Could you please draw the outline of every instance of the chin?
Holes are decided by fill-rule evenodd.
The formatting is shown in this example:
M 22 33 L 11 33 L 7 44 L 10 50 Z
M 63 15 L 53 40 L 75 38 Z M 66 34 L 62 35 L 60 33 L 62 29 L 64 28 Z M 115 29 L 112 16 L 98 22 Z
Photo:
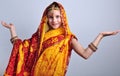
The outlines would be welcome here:
M 58 27 L 51 27 L 54 29 L 60 28 Z

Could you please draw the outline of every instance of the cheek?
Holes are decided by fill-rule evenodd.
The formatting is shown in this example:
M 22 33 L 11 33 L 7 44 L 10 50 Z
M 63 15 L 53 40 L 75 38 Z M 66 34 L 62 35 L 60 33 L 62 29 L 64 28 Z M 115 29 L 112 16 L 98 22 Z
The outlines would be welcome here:
M 63 24 L 62 23 L 62 20 L 60 19 L 59 18 L 59 23 Z
M 59 19 L 58 17 L 57 21 L 60 22 L 62 22 L 60 17 Z

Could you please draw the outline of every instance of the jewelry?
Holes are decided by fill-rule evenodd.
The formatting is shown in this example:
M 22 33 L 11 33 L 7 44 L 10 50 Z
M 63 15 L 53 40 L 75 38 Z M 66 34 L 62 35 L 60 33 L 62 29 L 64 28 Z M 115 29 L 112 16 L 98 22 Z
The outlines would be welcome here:
M 87 46 L 92 50 L 94 51 L 92 52 L 96 52 L 97 48 L 93 43 L 91 43 Z
M 10 40 L 12 44 L 14 43 L 17 38 L 18 40 L 18 36 L 15 36 L 10 39 Z

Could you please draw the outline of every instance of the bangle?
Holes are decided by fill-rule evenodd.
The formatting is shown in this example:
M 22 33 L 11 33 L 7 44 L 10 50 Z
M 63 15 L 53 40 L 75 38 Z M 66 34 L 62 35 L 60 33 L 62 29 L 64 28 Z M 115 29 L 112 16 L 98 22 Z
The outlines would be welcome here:
M 87 46 L 94 52 L 96 52 L 97 48 L 93 43 L 91 43 Z
M 14 43 L 17 38 L 18 40 L 18 36 L 15 36 L 10 39 L 10 40 L 12 44 Z

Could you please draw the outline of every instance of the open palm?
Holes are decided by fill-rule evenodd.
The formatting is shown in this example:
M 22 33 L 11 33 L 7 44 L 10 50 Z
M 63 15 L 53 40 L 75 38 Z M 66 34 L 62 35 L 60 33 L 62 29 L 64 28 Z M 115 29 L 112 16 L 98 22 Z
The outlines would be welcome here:
M 109 31 L 105 32 L 101 32 L 100 34 L 102 34 L 104 36 L 109 36 L 118 34 L 120 31 L 120 30 L 115 30 L 117 31 L 111 31 L 107 32 Z
M 10 23 L 11 24 L 7 24 L 6 22 L 1 21 L 1 24 L 5 27 L 9 29 L 15 29 L 14 25 Z

